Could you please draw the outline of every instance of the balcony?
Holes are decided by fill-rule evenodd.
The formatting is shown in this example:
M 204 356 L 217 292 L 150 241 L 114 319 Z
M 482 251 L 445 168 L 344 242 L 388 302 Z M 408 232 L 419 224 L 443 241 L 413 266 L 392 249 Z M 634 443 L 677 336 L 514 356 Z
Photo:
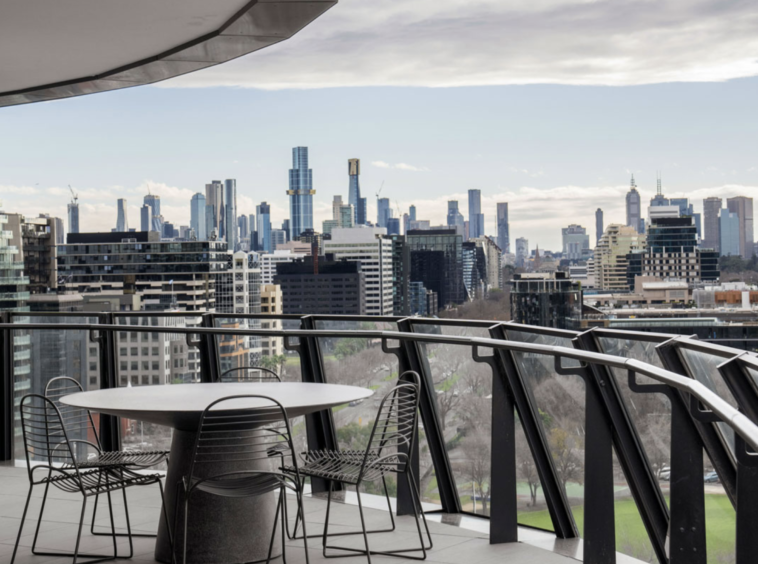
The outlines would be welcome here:
M 198 357 L 197 369 L 182 381 L 214 382 L 228 363 L 252 361 L 274 368 L 285 381 L 348 384 L 372 389 L 379 398 L 406 369 L 416 370 L 422 377 L 419 447 L 413 458 L 427 518 L 431 519 L 435 545 L 427 558 L 432 562 L 515 562 L 662 563 L 751 562 L 758 549 L 752 509 L 758 502 L 758 475 L 752 453 L 758 449 L 758 361 L 754 354 L 685 337 L 600 328 L 577 332 L 495 322 L 413 318 L 172 313 L 135 312 L 93 316 L 6 314 L 0 332 L 11 351 L 14 337 L 31 334 L 31 358 L 18 360 L 15 374 L 2 374 L 13 398 L 44 387 L 44 379 L 54 376 L 45 355 L 61 355 L 57 370 L 78 377 L 86 389 L 119 385 L 120 340 L 130 333 L 161 333 L 185 340 Z M 328 417 L 305 416 L 292 422 L 298 450 L 325 448 L 331 441 L 343 449 L 356 448 L 377 407 L 373 400 L 333 408 Z M 0 468 L 3 520 L 15 525 L 21 509 L 14 496 L 24 496 L 25 474 L 18 466 L 22 448 L 12 443 L 18 422 L 3 428 L 7 466 Z M 121 429 L 106 448 L 168 448 L 170 431 L 156 425 L 115 424 L 110 428 Z M 138 509 L 141 526 L 153 531 L 159 518 L 157 492 L 134 492 L 146 496 Z M 309 525 L 323 522 L 324 484 L 314 483 L 306 504 Z M 337 511 L 339 525 L 355 525 L 357 512 L 350 494 Z M 382 536 L 383 542 L 403 544 L 414 519 L 401 515 L 398 532 Z M 101 370 L 92 383 L 78 354 L 89 354 L 95 346 Z M 406 514 L 409 501 L 401 482 L 390 486 L 395 507 Z M 261 358 L 258 339 L 241 337 L 264 337 L 285 354 Z M 281 330 L 258 329 L 252 323 L 229 326 L 233 319 L 281 323 Z M 152 540 L 140 539 L 137 561 L 152 562 Z M 41 338 L 47 331 L 63 334 L 56 352 Z M 50 519 L 64 542 L 67 518 Z M 371 509 L 369 520 L 387 520 L 386 510 Z M 321 559 L 319 538 L 311 542 L 313 562 Z M 0 538 L 0 556 L 13 540 L 11 533 Z M 300 561 L 298 549 L 290 556 Z

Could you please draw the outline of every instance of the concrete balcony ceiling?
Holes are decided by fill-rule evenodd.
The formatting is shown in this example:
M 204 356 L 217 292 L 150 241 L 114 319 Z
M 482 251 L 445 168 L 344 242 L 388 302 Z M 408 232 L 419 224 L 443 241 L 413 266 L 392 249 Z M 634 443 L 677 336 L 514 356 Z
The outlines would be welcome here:
M 0 0 L 0 107 L 57 99 L 153 83 L 225 62 L 288 39 L 333 6 L 338 0 L 128 0 L 67 0 L 63 2 L 36 0 Z

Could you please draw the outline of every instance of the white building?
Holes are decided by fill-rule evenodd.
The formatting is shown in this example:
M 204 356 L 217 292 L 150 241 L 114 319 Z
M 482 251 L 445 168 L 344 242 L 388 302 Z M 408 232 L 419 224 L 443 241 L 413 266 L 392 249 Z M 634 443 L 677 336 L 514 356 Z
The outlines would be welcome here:
M 324 254 L 334 254 L 335 260 L 346 260 L 352 262 L 360 262 L 366 281 L 366 314 L 371 315 L 393 315 L 393 287 L 392 240 L 383 238 L 387 230 L 379 227 L 363 227 L 361 228 L 335 228 L 332 232 L 332 240 L 324 240 Z
M 273 280 L 276 275 L 276 265 L 280 263 L 291 262 L 304 258 L 306 255 L 302 253 L 297 253 L 290 250 L 277 250 L 272 253 L 263 253 L 259 255 L 259 265 L 261 272 L 261 284 L 268 285 L 273 284 Z

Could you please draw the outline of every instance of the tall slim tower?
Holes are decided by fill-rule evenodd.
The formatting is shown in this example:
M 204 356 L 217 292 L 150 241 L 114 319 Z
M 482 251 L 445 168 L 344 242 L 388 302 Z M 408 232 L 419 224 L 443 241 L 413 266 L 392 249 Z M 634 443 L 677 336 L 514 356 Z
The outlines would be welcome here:
M 460 227 L 459 233 L 463 233 L 464 224 L 464 220 L 463 216 L 460 212 L 457 200 L 448 201 L 447 225 L 449 226 Z
M 237 233 L 238 229 L 236 210 L 236 179 L 226 179 L 225 184 L 224 198 L 225 204 L 224 223 L 225 231 L 225 235 L 229 251 L 233 252 L 237 250 L 238 237 Z
M 377 225 L 380 227 L 388 227 L 388 221 L 392 216 L 392 212 L 390 204 L 390 200 L 387 198 L 379 198 L 377 201 Z
M 300 237 L 301 233 L 309 229 L 313 230 L 313 197 L 315 193 L 312 182 L 312 171 L 309 167 L 307 147 L 296 147 L 292 149 L 293 165 L 289 172 L 289 189 L 287 193 L 290 198 L 290 239 L 294 240 Z
M 510 253 L 509 221 L 508 212 L 508 202 L 501 202 L 497 204 L 497 243 L 503 253 Z
M 68 219 L 69 233 L 80 233 L 79 211 L 79 207 L 78 202 L 74 201 L 68 204 Z
M 151 207 L 152 215 L 154 217 L 161 215 L 161 206 L 160 195 L 155 195 L 149 194 L 144 196 L 143 200 L 143 204 Z
M 144 232 L 147 231 L 151 231 L 153 223 L 152 219 L 152 209 L 148 204 L 143 204 L 140 210 L 140 230 Z
M 273 252 L 271 237 L 270 207 L 265 201 L 256 207 L 257 225 L 257 243 L 258 249 L 268 252 Z
M 201 241 L 206 240 L 207 236 L 206 225 L 206 198 L 203 194 L 198 192 L 191 197 L 191 211 L 190 226 L 192 230 L 194 230 L 196 238 Z
M 472 239 L 480 237 L 484 235 L 484 216 L 481 212 L 481 190 L 477 189 L 469 189 L 468 194 L 469 232 L 469 239 Z
M 356 158 L 348 159 L 349 177 L 349 185 L 348 204 L 353 206 L 354 214 L 354 219 L 353 223 L 356 225 L 364 225 L 366 221 L 365 198 L 361 198 L 359 181 L 360 169 L 360 160 Z
M 753 199 L 745 196 L 739 196 L 727 199 L 727 207 L 729 212 L 737 214 L 739 221 L 739 252 L 743 259 L 749 260 L 754 255 L 754 237 L 753 214 Z
M 708 197 L 703 200 L 703 236 L 701 248 L 705 249 L 720 250 L 720 214 L 722 206 L 722 199 L 718 197 Z
M 596 225 L 596 243 L 600 241 L 604 231 L 604 225 L 603 210 L 600 208 L 598 208 L 595 213 Z
M 217 180 L 213 180 L 210 184 L 206 184 L 206 206 L 211 209 L 207 210 L 206 230 L 207 236 L 210 237 L 213 232 L 220 238 L 223 234 L 223 209 L 224 211 L 223 185 L 221 181 Z
M 639 231 L 640 227 L 641 210 L 640 201 L 640 195 L 637 189 L 633 174 L 631 177 L 630 189 L 626 196 L 626 225 L 634 228 L 635 230 Z
M 416 221 L 417 219 L 417 211 L 415 205 L 411 205 L 409 209 L 409 220 L 412 221 Z
M 117 217 L 116 232 L 128 232 L 127 204 L 127 199 L 117 199 Z

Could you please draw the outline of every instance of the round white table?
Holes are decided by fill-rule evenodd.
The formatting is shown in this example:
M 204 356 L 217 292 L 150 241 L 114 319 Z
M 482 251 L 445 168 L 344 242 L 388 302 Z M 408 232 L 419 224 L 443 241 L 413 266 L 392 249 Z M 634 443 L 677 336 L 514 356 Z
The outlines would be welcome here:
M 369 397 L 373 394 L 372 390 L 353 386 L 305 383 L 276 383 L 215 383 L 150 386 L 110 389 L 76 393 L 60 399 L 65 404 L 105 414 L 167 426 L 174 428 L 165 489 L 166 509 L 171 520 L 175 513 L 177 485 L 188 471 L 201 413 L 211 402 L 224 397 L 248 394 L 267 396 L 279 401 L 285 408 L 290 419 Z M 265 558 L 272 529 L 276 503 L 275 493 L 244 499 L 221 498 L 200 492 L 193 495 L 189 523 L 187 561 L 198 564 L 254 562 Z M 170 541 L 161 518 L 154 557 L 161 562 L 171 562 Z M 203 474 L 210 475 L 241 469 L 223 463 L 204 470 Z M 229 409 L 255 407 L 259 400 L 241 399 L 230 403 Z M 183 538 L 182 527 L 177 527 L 177 547 L 181 547 Z M 183 511 L 176 522 L 183 523 Z

